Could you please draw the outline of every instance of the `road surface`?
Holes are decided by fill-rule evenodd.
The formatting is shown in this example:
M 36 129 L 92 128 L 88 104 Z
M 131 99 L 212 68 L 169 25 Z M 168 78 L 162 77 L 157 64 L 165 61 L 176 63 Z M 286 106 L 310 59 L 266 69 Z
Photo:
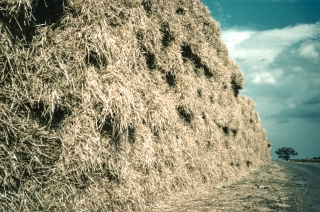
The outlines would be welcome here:
M 289 180 L 290 189 L 292 196 L 295 200 L 295 207 L 297 211 L 320 212 L 320 163 L 303 163 L 280 161 L 274 161 L 282 167 L 287 175 Z

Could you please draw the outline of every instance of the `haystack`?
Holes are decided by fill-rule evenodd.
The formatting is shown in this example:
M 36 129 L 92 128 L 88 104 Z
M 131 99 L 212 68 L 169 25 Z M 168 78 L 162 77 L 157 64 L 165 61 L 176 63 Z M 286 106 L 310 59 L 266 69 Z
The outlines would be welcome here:
M 244 84 L 243 74 L 233 60 L 229 58 L 227 49 L 221 40 L 219 26 L 211 17 L 207 8 L 198 0 L 50 0 L 0 0 L 0 203 L 0 211 L 140 211 L 177 192 L 193 192 L 226 181 L 235 179 L 241 173 L 269 162 L 269 143 L 266 132 L 262 127 L 252 100 L 239 93 Z

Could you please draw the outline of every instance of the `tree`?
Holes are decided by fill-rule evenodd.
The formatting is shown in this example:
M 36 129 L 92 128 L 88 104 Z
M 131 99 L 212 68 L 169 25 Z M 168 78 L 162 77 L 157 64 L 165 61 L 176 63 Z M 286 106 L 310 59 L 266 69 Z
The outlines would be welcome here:
M 281 158 L 286 160 L 287 161 L 289 160 L 291 155 L 294 156 L 299 154 L 296 152 L 295 151 L 293 148 L 285 147 L 283 147 L 278 149 L 274 152 L 278 155 L 278 158 Z

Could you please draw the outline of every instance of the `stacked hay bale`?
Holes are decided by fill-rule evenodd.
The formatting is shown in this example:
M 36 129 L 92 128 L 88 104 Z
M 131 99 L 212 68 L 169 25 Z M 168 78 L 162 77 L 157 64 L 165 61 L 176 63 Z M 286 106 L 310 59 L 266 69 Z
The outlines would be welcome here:
M 179 1 L 171 0 L 109 0 L 105 1 L 89 0 L 0 0 L 0 209 L 6 211 L 138 211 L 175 192 L 195 190 L 227 180 L 234 179 L 239 173 L 266 163 L 270 161 L 267 136 L 254 109 L 253 101 L 240 94 L 239 89 L 243 88 L 243 75 L 233 60 L 229 58 L 226 47 L 221 41 L 219 27 L 199 0 Z

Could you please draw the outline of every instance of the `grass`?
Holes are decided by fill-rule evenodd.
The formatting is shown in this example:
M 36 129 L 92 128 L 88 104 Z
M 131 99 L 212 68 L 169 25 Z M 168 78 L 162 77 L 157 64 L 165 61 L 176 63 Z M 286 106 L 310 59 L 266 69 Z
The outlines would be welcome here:
M 299 162 L 314 163 L 320 163 L 320 159 L 290 159 L 290 162 Z
M 274 163 L 270 163 L 256 169 L 250 173 L 242 174 L 237 180 L 230 183 L 213 186 L 209 188 L 204 189 L 202 193 L 182 194 L 177 194 L 173 197 L 169 197 L 164 201 L 155 205 L 150 207 L 150 211 L 209 211 L 296 211 L 300 202 L 295 199 L 296 194 L 291 189 L 293 184 L 284 170 L 278 165 Z

